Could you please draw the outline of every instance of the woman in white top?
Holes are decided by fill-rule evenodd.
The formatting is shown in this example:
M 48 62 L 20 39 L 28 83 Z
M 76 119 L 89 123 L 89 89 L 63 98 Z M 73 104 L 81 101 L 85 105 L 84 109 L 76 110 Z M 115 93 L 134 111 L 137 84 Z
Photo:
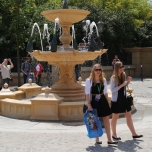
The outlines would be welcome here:
M 102 117 L 103 118 L 104 124 L 106 130 L 108 142 L 106 143 L 111 144 L 116 144 L 119 142 L 115 142 L 111 139 L 110 124 L 109 119 L 109 115 L 111 115 L 111 110 L 108 103 L 107 83 L 105 78 L 104 77 L 102 73 L 102 70 L 100 64 L 95 64 L 92 69 L 90 77 L 86 80 L 86 90 L 85 88 L 86 98 L 89 112 L 90 110 L 91 112 L 92 108 L 97 110 L 98 117 Z M 96 138 L 96 144 L 101 144 L 103 143 L 99 141 L 99 138 Z
M 126 118 L 126 122 L 132 134 L 132 137 L 135 138 L 140 138 L 144 136 L 142 135 L 138 135 L 135 130 L 134 127 L 131 115 L 131 108 L 127 101 L 126 96 L 126 85 L 128 85 L 132 79 L 131 76 L 130 78 L 129 76 L 127 81 L 125 80 L 126 78 L 124 70 L 124 66 L 123 66 L 122 62 L 119 61 L 115 63 L 114 68 L 114 72 L 111 78 L 110 87 L 112 94 L 112 99 L 111 109 L 113 114 L 112 115 L 111 125 L 112 131 L 112 138 L 117 140 L 121 140 L 121 138 L 117 136 L 116 130 L 116 126 L 117 120 L 119 117 L 119 113 L 124 113 L 124 114 Z

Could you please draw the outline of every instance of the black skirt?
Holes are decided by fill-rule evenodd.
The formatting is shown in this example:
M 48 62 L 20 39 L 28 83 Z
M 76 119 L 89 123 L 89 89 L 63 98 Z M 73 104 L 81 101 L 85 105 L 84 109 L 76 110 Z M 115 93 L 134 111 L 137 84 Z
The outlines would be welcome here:
M 97 110 L 98 117 L 103 117 L 111 115 L 112 113 L 107 100 L 106 99 L 103 93 L 104 86 L 102 86 L 102 88 L 100 92 L 100 94 L 102 94 L 99 101 L 96 101 L 95 99 L 95 95 L 92 95 L 92 99 L 91 104 L 92 108 Z M 92 86 L 91 91 L 92 89 L 91 93 L 94 94 L 99 94 L 97 86 L 99 84 L 94 85 L 96 86 Z
M 112 113 L 118 113 L 116 114 L 120 113 L 123 113 L 131 111 L 131 108 L 128 103 L 125 95 L 124 94 L 124 89 L 126 88 L 122 87 L 119 91 L 118 89 L 118 98 L 116 102 L 111 102 L 111 107 Z

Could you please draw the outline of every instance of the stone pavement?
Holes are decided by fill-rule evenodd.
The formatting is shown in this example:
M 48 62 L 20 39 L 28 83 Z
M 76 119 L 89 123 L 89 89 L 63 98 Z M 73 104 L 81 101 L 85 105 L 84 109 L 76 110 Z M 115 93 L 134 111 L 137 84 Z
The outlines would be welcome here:
M 0 152 L 62 152 L 107 152 L 152 152 L 152 91 L 152 79 L 146 79 L 142 82 L 138 79 L 134 79 L 129 86 L 134 89 L 135 100 L 135 104 L 136 110 L 133 114 L 134 125 L 138 133 L 144 135 L 144 137 L 138 140 L 133 140 L 130 132 L 125 122 L 125 118 L 119 118 L 117 128 L 118 134 L 122 139 L 117 146 L 108 146 L 107 144 L 106 133 L 100 138 L 104 144 L 100 145 L 95 145 L 94 139 L 89 139 L 86 135 L 86 130 L 85 126 L 82 121 L 72 122 L 43 121 L 39 121 L 19 120 L 0 116 Z

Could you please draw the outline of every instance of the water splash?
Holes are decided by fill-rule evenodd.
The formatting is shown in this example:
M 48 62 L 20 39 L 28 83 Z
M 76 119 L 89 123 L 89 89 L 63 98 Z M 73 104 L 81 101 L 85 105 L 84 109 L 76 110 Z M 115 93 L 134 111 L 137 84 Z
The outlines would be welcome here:
M 86 37 L 85 37 L 82 39 L 84 43 L 84 45 L 82 49 L 84 49 L 85 51 L 86 47 L 86 39 L 85 41 Z
M 73 39 L 75 38 L 75 34 L 74 25 L 72 25 L 72 38 L 73 36 L 72 43 L 72 49 L 73 47 Z
M 56 18 L 55 20 L 54 33 L 55 35 L 56 31 L 57 24 L 59 24 L 59 18 Z
M 87 25 L 83 26 L 83 28 L 86 32 L 86 36 L 85 36 L 87 39 L 88 32 L 88 28 L 90 24 L 90 20 L 86 20 L 86 24 Z
M 48 45 L 50 41 L 50 35 L 48 31 L 48 24 L 44 24 L 43 36 L 43 40 L 46 36 L 47 39 Z
M 93 21 L 90 25 L 90 34 L 92 34 L 93 30 L 94 25 L 95 26 L 97 35 L 99 38 L 99 34 L 98 29 L 95 22 Z
M 36 23 L 35 22 L 32 28 L 31 37 L 33 36 L 34 28 L 37 27 L 39 32 L 41 43 L 41 48 L 43 52 L 43 47 L 41 35 L 40 29 L 38 24 Z

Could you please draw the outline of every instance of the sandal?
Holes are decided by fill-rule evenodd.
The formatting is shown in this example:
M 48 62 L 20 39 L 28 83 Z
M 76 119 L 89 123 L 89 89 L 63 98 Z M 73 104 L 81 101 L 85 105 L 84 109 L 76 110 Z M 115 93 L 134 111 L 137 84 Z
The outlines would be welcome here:
M 102 144 L 102 141 L 96 141 L 96 144 Z
M 106 142 L 110 145 L 117 144 L 119 143 L 116 141 L 112 141 L 114 142 Z
M 143 135 L 140 135 L 136 136 L 132 136 L 133 138 L 134 139 L 143 137 Z
M 117 140 L 121 140 L 121 138 L 120 137 L 116 137 L 112 136 L 113 139 Z

